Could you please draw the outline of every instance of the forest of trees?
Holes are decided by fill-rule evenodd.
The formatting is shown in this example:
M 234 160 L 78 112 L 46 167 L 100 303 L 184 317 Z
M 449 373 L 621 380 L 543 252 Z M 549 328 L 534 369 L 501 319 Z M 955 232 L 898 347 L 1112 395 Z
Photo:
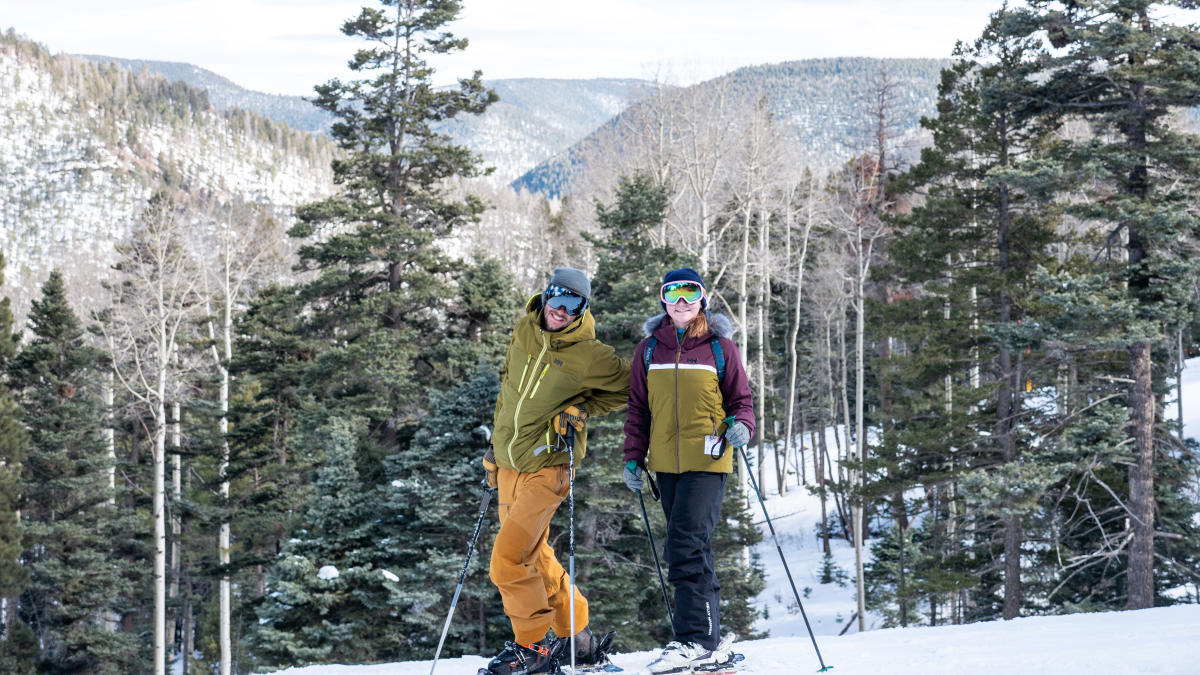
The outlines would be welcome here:
M 871 612 L 887 625 L 930 625 L 1195 602 L 1200 566 L 1200 446 L 1184 436 L 1176 380 L 1197 336 L 1200 144 L 1182 113 L 1200 106 L 1200 31 L 1161 20 L 1161 9 L 1180 2 L 1030 0 L 1018 9 L 998 8 L 982 35 L 959 45 L 939 87 L 937 114 L 922 121 L 930 140 L 914 164 L 893 119 L 904 92 L 885 67 L 858 93 L 859 152 L 836 171 L 814 172 L 761 94 L 717 96 L 664 87 L 636 108 L 622 147 L 596 153 L 576 194 L 543 207 L 546 217 L 497 245 L 476 234 L 474 255 L 456 259 L 445 242 L 478 224 L 489 205 L 469 191 L 484 169 L 476 156 L 434 129 L 434 121 L 482 112 L 497 99 L 476 76 L 436 89 L 425 57 L 466 47 L 443 29 L 462 9 L 456 0 L 402 0 L 364 9 L 341 28 L 364 45 L 351 62 L 360 79 L 318 85 L 313 103 L 334 116 L 336 195 L 300 208 L 286 236 L 270 212 L 250 203 L 219 202 L 166 183 L 147 203 L 98 306 L 77 313 L 61 273 L 49 276 L 23 327 L 0 300 L 0 388 L 0 672 L 162 673 L 178 659 L 186 672 L 251 673 L 293 665 L 431 659 L 474 525 L 487 439 L 508 332 L 527 294 L 543 285 L 552 265 L 582 266 L 592 275 L 598 336 L 630 359 L 644 320 L 659 311 L 656 289 L 663 271 L 686 264 L 703 271 L 716 309 L 731 316 L 754 388 L 759 432 L 727 496 L 716 545 L 725 627 L 753 638 L 764 574 L 749 548 L 760 540 L 750 514 L 747 471 L 772 491 L 809 490 L 822 504 L 823 583 L 855 582 L 857 629 Z M 646 649 L 670 638 L 638 505 L 620 479 L 622 414 L 589 421 L 589 451 L 575 487 L 577 568 L 596 628 L 620 630 L 621 650 Z M 511 634 L 487 570 L 490 535 L 484 529 L 442 655 L 494 653 Z M 856 546 L 856 570 L 838 570 L 828 552 L 837 537 Z

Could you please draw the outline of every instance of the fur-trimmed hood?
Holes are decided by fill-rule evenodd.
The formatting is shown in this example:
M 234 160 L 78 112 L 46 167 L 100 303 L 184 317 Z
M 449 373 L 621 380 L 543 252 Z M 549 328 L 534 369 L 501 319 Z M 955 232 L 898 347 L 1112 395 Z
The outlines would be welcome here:
M 732 339 L 734 334 L 732 322 L 726 314 L 713 312 L 706 310 L 705 315 L 711 331 L 718 337 Z M 662 324 L 667 315 L 666 313 L 660 313 L 644 321 L 642 326 L 643 334 L 649 338 Z

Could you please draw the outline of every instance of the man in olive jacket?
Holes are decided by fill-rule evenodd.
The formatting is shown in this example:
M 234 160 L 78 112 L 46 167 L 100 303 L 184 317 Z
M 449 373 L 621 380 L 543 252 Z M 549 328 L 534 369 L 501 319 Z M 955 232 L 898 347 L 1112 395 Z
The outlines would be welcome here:
M 571 631 L 569 579 L 548 542 L 549 521 L 568 493 L 570 456 L 567 450 L 567 427 L 574 427 L 574 453 L 576 464 L 586 455 L 586 419 L 624 407 L 629 393 L 630 363 L 595 338 L 595 321 L 588 307 L 590 282 L 581 270 L 557 267 L 546 290 L 527 301 L 526 314 L 516 322 L 502 373 L 501 391 L 497 399 L 491 448 L 483 460 L 489 484 L 498 488 L 500 529 L 494 542 L 489 575 L 499 590 L 515 636 L 516 647 L 508 647 L 488 666 L 495 673 L 537 673 L 549 670 L 550 649 L 542 641 L 551 627 L 560 639 L 570 639 Z M 588 602 L 576 588 L 574 598 L 577 663 L 590 663 L 601 658 L 588 627 Z

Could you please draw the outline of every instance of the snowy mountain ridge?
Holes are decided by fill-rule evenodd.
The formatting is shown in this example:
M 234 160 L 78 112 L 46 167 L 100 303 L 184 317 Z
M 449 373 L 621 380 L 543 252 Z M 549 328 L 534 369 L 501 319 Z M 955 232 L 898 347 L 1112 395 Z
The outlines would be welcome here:
M 494 175 L 507 183 L 581 139 L 646 93 L 650 83 L 641 80 L 612 78 L 579 79 L 516 78 L 484 81 L 485 85 L 495 90 L 501 99 L 480 116 L 466 115 L 439 123 L 438 128 L 481 155 L 485 165 L 495 168 Z M 304 131 L 326 134 L 333 120 L 330 114 L 312 105 L 305 97 L 268 94 L 243 88 L 216 73 L 189 63 L 126 59 L 96 55 L 84 55 L 80 57 L 102 64 L 113 63 L 137 73 L 142 70 L 204 90 L 218 111 L 247 110 Z M 314 75 L 314 85 L 321 83 L 318 75 Z
M 299 132 L 249 113 L 215 111 L 201 92 L 148 75 L 96 64 L 64 55 L 52 56 L 38 45 L 10 35 L 0 36 L 0 184 L 0 249 L 6 261 L 4 293 L 13 299 L 18 315 L 53 268 L 62 267 L 69 286 L 87 295 L 107 273 L 115 257 L 114 245 L 131 230 L 148 197 L 161 187 L 174 187 L 198 201 L 212 202 L 236 199 L 261 204 L 286 221 L 295 205 L 320 198 L 332 191 L 331 159 L 335 148 L 327 138 Z

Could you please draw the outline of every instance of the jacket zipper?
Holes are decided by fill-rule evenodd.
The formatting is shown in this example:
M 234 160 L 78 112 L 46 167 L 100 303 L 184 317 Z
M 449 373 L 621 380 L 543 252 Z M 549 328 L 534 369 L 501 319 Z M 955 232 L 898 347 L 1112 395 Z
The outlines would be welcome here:
M 525 377 L 527 373 L 529 365 L 533 359 L 532 355 L 528 355 L 520 377 L 518 383 L 518 392 L 524 387 L 525 383 Z
M 676 437 L 675 446 L 676 474 L 681 473 L 680 429 L 679 414 L 679 366 L 681 358 L 682 348 L 682 340 L 676 331 L 677 345 L 674 368 L 674 390 L 675 424 Z
M 522 405 L 526 397 L 526 391 L 521 391 L 514 409 L 513 420 L 513 434 L 506 449 L 506 453 L 508 456 L 509 465 L 516 469 L 512 454 L 512 448 L 515 442 L 517 436 L 518 426 L 517 422 Z M 548 337 L 542 332 L 543 346 L 534 364 L 540 364 L 541 359 L 548 349 L 549 345 Z M 531 376 L 527 389 L 537 389 L 534 385 L 535 378 Z M 549 364 L 547 363 L 542 372 L 543 377 Z M 536 378 L 538 384 L 540 384 L 541 377 Z M 524 370 L 522 374 L 522 379 L 524 379 Z M 530 362 L 527 360 L 526 368 Z

